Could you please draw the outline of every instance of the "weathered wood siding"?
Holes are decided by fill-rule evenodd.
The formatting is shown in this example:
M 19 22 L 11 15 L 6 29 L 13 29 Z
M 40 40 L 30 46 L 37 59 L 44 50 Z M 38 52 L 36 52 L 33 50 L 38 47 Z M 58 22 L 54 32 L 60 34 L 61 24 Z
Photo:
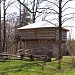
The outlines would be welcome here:
M 19 33 L 21 34 L 21 38 L 24 39 L 33 39 L 34 37 L 34 30 L 23 30 Z
M 35 29 L 21 30 L 20 34 L 21 32 L 21 38 L 24 39 L 54 39 L 59 40 L 59 30 L 56 28 L 38 28 L 40 29 Z M 67 31 L 66 30 L 62 30 L 62 39 L 64 42 L 67 38 Z
M 58 50 L 58 46 L 56 42 L 53 41 L 55 40 L 46 40 L 42 39 L 44 40 L 28 40 L 26 41 L 27 45 L 27 49 L 29 50 L 28 53 L 31 53 L 35 55 L 47 55 L 49 51 L 52 51 L 53 55 L 51 56 L 57 56 L 58 51 L 56 50 Z
M 46 38 L 51 39 L 55 39 L 55 29 L 50 29 L 46 28 L 46 30 L 44 27 L 43 29 L 39 29 L 37 30 L 37 34 L 38 38 L 45 38 L 48 39 Z
M 25 40 L 26 44 L 25 50 L 26 52 L 26 54 L 30 54 L 39 55 L 47 55 L 49 51 L 52 51 L 52 56 L 54 57 L 58 56 L 58 52 L 59 48 L 58 46 L 59 46 L 57 41 L 53 40 L 44 39 L 46 40 L 42 39 L 41 40 L 37 39 L 39 40 Z M 62 54 L 65 55 L 66 53 L 66 49 L 67 51 L 66 47 L 66 43 L 62 43 Z
M 54 39 L 55 37 L 55 29 L 37 29 L 31 30 L 33 29 L 29 30 L 22 30 L 21 33 L 21 37 L 25 39 L 39 39 L 43 38 L 46 39 L 44 38 L 49 39 Z
M 62 41 L 66 41 L 67 39 L 67 31 L 66 30 L 62 30 Z M 57 28 L 56 33 L 56 40 L 59 40 L 59 30 Z

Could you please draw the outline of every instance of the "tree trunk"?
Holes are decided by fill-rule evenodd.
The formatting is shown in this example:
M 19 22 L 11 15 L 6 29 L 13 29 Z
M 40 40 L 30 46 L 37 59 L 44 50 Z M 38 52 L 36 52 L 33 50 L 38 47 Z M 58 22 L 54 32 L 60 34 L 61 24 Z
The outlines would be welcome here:
M 0 1 L 0 54 L 2 52 L 2 48 L 1 37 L 1 0 Z
M 5 12 L 6 12 L 5 5 L 5 0 L 4 0 L 4 37 L 3 44 L 3 48 L 2 52 L 6 51 L 5 50 L 6 38 L 6 30 L 5 21 L 5 17 L 6 13 Z
M 61 3 L 62 5 L 62 0 L 59 0 L 59 47 L 58 58 L 59 62 L 57 63 L 59 64 L 58 69 L 62 68 L 61 67 L 61 63 L 62 53 L 62 47 L 61 49 L 62 41 L 62 10 Z

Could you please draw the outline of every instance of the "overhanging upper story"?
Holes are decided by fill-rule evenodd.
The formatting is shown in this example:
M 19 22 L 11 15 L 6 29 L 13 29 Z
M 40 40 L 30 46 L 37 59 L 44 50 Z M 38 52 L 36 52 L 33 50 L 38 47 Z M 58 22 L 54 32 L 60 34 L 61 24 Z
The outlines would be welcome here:
M 21 39 L 26 39 L 24 40 L 29 39 L 52 39 L 59 40 L 59 27 L 57 26 L 52 25 L 48 22 L 44 21 L 40 21 L 42 22 L 30 24 L 22 27 L 20 28 L 18 28 L 20 36 L 21 36 Z M 64 28 L 62 28 L 62 40 L 65 41 L 67 40 L 67 32 L 68 30 Z

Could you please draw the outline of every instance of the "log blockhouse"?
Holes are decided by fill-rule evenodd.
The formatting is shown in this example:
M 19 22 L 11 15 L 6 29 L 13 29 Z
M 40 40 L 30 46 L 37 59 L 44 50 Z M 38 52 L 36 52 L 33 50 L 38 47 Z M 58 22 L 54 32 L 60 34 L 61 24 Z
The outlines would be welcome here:
M 20 28 L 18 28 L 19 33 L 21 38 L 20 38 L 22 43 L 22 47 L 25 51 L 25 53 L 37 55 L 45 55 L 49 53 L 50 52 L 52 52 L 52 56 L 57 56 L 58 55 L 58 51 L 59 37 L 59 30 L 58 26 L 51 25 L 50 23 L 45 21 L 41 21 L 41 22 L 31 24 L 24 26 Z M 65 56 L 66 52 L 66 47 L 67 33 L 68 30 L 64 28 L 62 28 L 62 52 Z

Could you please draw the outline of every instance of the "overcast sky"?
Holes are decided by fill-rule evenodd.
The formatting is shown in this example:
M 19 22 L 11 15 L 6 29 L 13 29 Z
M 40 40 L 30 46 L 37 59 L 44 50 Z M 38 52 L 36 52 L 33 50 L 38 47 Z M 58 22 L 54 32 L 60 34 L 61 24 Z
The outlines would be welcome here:
M 16 2 L 9 7 L 8 8 L 6 11 L 6 13 L 10 13 L 17 12 L 19 15 L 19 6 L 16 4 L 19 2 Z M 73 19 L 69 21 L 64 24 L 63 26 L 75 26 L 75 19 Z M 72 37 L 73 38 L 75 39 L 75 27 L 65 27 L 69 29 Z M 71 1 L 66 4 L 67 7 L 71 7 L 75 8 L 75 0 Z M 66 13 L 70 12 L 75 13 L 75 9 L 71 9 L 70 11 L 70 9 L 66 11 Z M 11 0 L 12 1 L 17 1 L 15 0 Z M 8 1 L 10 1 L 10 0 L 9 0 L 6 2 L 8 3 Z M 68 0 L 64 0 L 62 1 L 66 1 Z M 3 9 L 3 6 L 2 7 Z M 3 12 L 2 13 L 3 15 Z M 75 16 L 75 15 L 74 14 L 74 16 Z M 38 20 L 39 22 L 39 19 Z

